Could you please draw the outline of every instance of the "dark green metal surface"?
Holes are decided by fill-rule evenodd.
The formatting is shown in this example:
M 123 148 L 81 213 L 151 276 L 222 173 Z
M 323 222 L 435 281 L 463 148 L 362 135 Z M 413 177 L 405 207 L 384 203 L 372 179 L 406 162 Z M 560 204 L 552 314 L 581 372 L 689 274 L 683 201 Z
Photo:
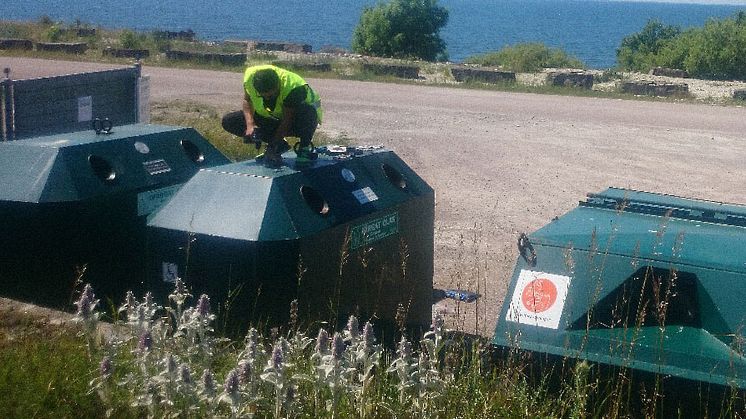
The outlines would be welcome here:
M 746 206 L 727 204 L 619 189 L 610 189 L 600 194 L 591 194 L 587 201 L 528 236 L 537 257 L 532 265 L 530 258 L 519 258 L 495 331 L 494 344 L 566 356 L 719 384 L 731 384 L 746 389 L 746 363 L 741 346 L 746 314 L 742 307 L 746 294 Z
M 367 149 L 340 154 L 322 154 L 312 166 L 300 169 L 295 166 L 292 152 L 285 155 L 285 166 L 270 168 L 252 161 L 231 164 L 202 170 L 149 220 L 149 247 L 154 251 L 152 286 L 167 292 L 174 275 L 182 276 L 197 293 L 205 292 L 224 302 L 229 290 L 240 289 L 240 296 L 232 303 L 233 311 L 255 318 L 281 322 L 287 315 L 288 303 L 299 298 L 302 313 L 314 318 L 331 319 L 355 313 L 392 322 L 399 304 L 409 308 L 408 324 L 427 325 L 431 319 L 433 253 L 434 191 L 391 151 L 380 149 Z
M 96 134 L 91 130 L 0 143 L 0 215 L 3 221 L 0 231 L 0 291 L 7 296 L 57 306 L 69 302 L 78 267 L 87 266 L 82 280 L 93 284 L 100 296 L 120 299 L 127 288 L 136 288 L 143 282 L 144 274 L 146 217 L 171 197 L 180 186 L 201 168 L 229 161 L 193 129 L 154 125 L 136 124 L 114 127 L 110 134 Z

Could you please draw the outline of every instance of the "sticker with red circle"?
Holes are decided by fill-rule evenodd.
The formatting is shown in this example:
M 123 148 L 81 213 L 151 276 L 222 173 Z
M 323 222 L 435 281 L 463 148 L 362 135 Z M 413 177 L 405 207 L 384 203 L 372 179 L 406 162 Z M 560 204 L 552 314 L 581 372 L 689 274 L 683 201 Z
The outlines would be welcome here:
M 565 302 L 570 281 L 570 277 L 561 275 L 526 270 L 522 270 L 518 278 L 506 317 L 508 321 L 556 329 L 558 328 Z
M 539 278 L 532 281 L 524 287 L 522 294 L 522 302 L 525 308 L 534 313 L 541 313 L 553 306 L 557 299 L 557 288 L 551 280 L 544 278 Z

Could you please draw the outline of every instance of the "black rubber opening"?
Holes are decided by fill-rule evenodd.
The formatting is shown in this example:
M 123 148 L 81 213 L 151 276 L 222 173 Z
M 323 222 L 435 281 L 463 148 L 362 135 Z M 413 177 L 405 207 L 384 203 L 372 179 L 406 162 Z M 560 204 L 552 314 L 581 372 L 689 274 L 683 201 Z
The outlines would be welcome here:
M 383 171 L 388 180 L 396 187 L 403 190 L 407 188 L 407 183 L 404 177 L 398 171 L 388 164 L 384 163 L 382 166 Z
M 105 159 L 99 156 L 94 155 L 90 155 L 88 158 L 89 163 L 94 173 L 97 177 L 103 181 L 108 182 L 113 182 L 116 177 L 116 173 L 114 169 L 110 163 Z
M 180 143 L 184 151 L 188 155 L 189 159 L 198 164 L 204 162 L 204 156 L 200 149 L 192 142 L 189 140 L 181 140 Z
M 313 187 L 303 185 L 300 189 L 301 194 L 304 200 L 309 207 L 315 212 L 323 216 L 327 215 L 329 211 L 329 207 L 328 204 L 318 191 L 316 191 Z

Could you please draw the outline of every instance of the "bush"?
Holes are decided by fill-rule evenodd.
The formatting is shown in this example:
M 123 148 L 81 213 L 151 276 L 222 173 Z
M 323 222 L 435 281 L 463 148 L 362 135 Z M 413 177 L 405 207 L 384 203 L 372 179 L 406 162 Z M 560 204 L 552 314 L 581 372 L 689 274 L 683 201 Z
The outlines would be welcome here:
M 486 66 L 500 66 L 507 70 L 518 72 L 531 72 L 538 71 L 545 68 L 585 68 L 583 62 L 560 49 L 550 48 L 540 43 L 524 43 L 506 47 L 498 51 L 475 56 L 467 58 L 466 62 Z
M 681 30 L 678 26 L 665 25 L 656 20 L 650 20 L 640 32 L 623 38 L 620 48 L 617 51 L 617 61 L 622 69 L 634 71 L 646 71 L 653 67 L 660 65 L 659 54 L 670 42 L 681 34 Z
M 437 5 L 437 0 L 392 0 L 388 3 L 381 3 L 374 7 L 364 7 L 358 26 L 354 30 L 352 42 L 352 50 L 358 53 L 374 56 L 413 59 L 421 59 L 431 61 L 447 59 L 445 42 L 441 39 L 439 33 L 440 29 L 446 25 L 448 18 L 448 11 L 444 8 Z
M 684 69 L 693 77 L 709 79 L 735 79 L 746 80 L 746 12 L 739 12 L 732 18 L 710 20 L 702 28 L 694 28 L 681 32 L 677 27 L 665 26 L 657 22 L 649 22 L 641 32 L 624 38 L 621 47 L 617 51 L 617 59 L 621 69 L 635 71 L 647 71 L 656 66 Z

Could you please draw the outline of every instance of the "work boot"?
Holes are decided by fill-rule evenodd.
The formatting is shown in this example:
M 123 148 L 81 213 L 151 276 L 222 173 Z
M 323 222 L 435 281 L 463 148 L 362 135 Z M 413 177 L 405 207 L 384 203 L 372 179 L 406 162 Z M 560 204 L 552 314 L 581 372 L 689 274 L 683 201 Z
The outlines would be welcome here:
M 311 163 L 317 159 L 318 155 L 312 145 L 307 145 L 303 146 L 297 146 L 295 150 L 296 154 L 296 165 L 307 165 Z
M 282 139 L 282 140 L 273 144 L 268 143 L 265 148 L 265 152 L 257 155 L 255 158 L 258 161 L 262 161 L 266 164 L 273 165 L 277 165 L 281 164 L 283 160 L 281 155 L 290 149 L 290 147 L 286 140 Z

